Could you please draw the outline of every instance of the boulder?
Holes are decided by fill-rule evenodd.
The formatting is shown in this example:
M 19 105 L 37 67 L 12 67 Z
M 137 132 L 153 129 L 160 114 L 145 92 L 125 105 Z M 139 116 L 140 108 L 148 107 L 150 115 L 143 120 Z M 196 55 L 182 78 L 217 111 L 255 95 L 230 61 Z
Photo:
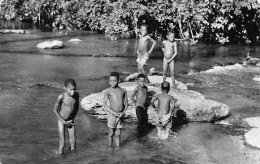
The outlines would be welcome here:
M 54 40 L 50 41 L 47 41 L 37 44 L 37 48 L 44 49 L 54 49 L 63 48 L 64 46 L 63 42 L 58 40 Z
M 260 58 L 254 58 L 249 55 L 249 51 L 247 54 L 247 58 L 246 56 L 245 60 L 243 60 L 243 64 L 246 65 L 258 65 L 260 62 Z
M 229 108 L 227 105 L 211 100 L 205 99 L 203 95 L 198 92 L 190 90 L 181 90 L 179 89 L 175 91 L 170 90 L 169 94 L 173 96 L 177 101 L 178 106 L 179 104 L 179 110 L 185 112 L 186 118 L 189 122 L 213 122 L 219 119 L 228 115 L 229 113 Z M 91 115 L 96 117 L 101 120 L 106 120 L 106 111 L 102 108 L 103 94 L 103 90 L 102 92 L 94 93 L 82 99 L 81 106 Z M 135 111 L 134 106 L 131 101 L 129 97 L 132 93 L 137 84 L 134 82 L 124 82 L 119 84 L 119 86 L 126 89 L 128 95 L 128 99 L 129 105 L 125 117 L 126 121 L 132 122 L 137 120 Z M 161 92 L 160 87 L 156 86 L 152 86 L 148 85 L 148 101 L 150 101 L 153 96 Z M 155 109 L 150 105 L 147 112 L 148 114 L 149 120 L 151 123 L 151 116 L 155 113 Z M 148 76 L 149 80 L 156 81 L 154 78 L 157 77 Z M 181 86 L 185 84 L 179 82 Z
M 100 53 L 102 54 L 93 54 L 92 57 L 111 57 L 113 56 L 109 53 L 102 53 L 104 54 Z
M 246 118 L 242 120 L 245 121 L 250 127 L 255 128 L 260 128 L 260 117 L 249 117 L 251 118 Z
M 148 76 L 149 82 L 150 80 L 151 85 L 160 85 L 163 81 L 163 76 L 153 75 L 155 76 Z M 186 85 L 181 82 L 177 81 L 178 80 L 175 80 L 175 84 L 178 89 L 181 90 L 186 90 L 188 89 Z M 171 77 L 167 77 L 166 80 L 168 83 L 169 81 L 171 88 L 173 84 L 172 83 L 172 79 Z
M 250 117 L 252 118 L 247 118 L 242 121 L 245 121 L 251 128 L 252 126 L 252 129 L 246 133 L 245 132 L 244 138 L 245 136 L 245 142 L 251 146 L 253 147 L 260 148 L 260 117 Z
M 1 31 L 0 29 L 0 33 L 5 33 L 3 34 L 10 33 L 21 34 L 30 33 L 24 30 L 14 29 L 2 29 Z
M 79 42 L 83 40 L 77 38 L 73 38 L 67 41 L 70 42 Z

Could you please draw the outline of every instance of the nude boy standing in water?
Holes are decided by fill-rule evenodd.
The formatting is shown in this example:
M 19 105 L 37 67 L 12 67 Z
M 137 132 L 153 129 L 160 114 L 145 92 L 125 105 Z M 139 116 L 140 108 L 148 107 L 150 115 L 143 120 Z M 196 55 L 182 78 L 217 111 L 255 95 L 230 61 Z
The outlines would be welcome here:
M 64 86 L 65 92 L 59 95 L 56 102 L 53 110 L 55 114 L 58 119 L 58 123 L 59 141 L 59 145 L 58 154 L 62 155 L 64 150 L 65 142 L 65 130 L 67 130 L 69 135 L 70 145 L 71 152 L 72 151 L 76 149 L 75 128 L 74 120 L 79 108 L 79 95 L 77 91 L 76 93 L 76 84 L 74 80 L 72 79 L 66 79 Z
M 157 113 L 154 115 L 153 119 L 156 124 L 157 134 L 161 139 L 167 139 L 169 134 L 170 129 L 172 125 L 172 114 L 174 110 L 175 107 L 178 107 L 176 103 L 176 101 L 172 96 L 168 94 L 170 87 L 170 86 L 169 82 L 166 81 L 161 84 L 161 88 L 162 92 L 161 94 L 157 94 L 151 101 L 151 104 L 154 105 L 154 103 L 157 99 L 158 101 Z
M 145 75 L 145 71 L 143 67 L 146 63 L 155 46 L 156 42 L 155 40 L 150 37 L 147 33 L 147 25 L 141 25 L 139 39 L 137 53 L 137 60 L 138 65 L 137 70 L 138 68 L 138 73 L 141 74 L 141 73 Z M 151 41 L 152 43 L 152 45 L 149 51 L 147 50 L 148 46 L 148 41 Z M 146 77 L 147 82 L 149 82 L 148 78 Z
M 174 90 L 176 88 L 175 85 L 174 68 L 174 59 L 177 54 L 177 44 L 174 38 L 174 32 L 170 31 L 168 31 L 167 34 L 167 40 L 163 41 L 162 44 L 162 50 L 164 54 L 163 65 L 163 83 L 166 79 L 166 76 L 168 68 L 170 68 L 170 74 L 172 78 L 172 82 Z
M 127 108 L 128 104 L 127 94 L 126 90 L 121 88 L 118 86 L 119 80 L 119 74 L 116 72 L 112 72 L 109 77 L 109 83 L 111 87 L 105 90 L 104 93 L 103 107 L 107 110 L 107 125 L 109 129 L 108 136 L 109 144 L 112 148 L 113 144 L 113 138 L 115 135 L 115 142 L 116 146 L 120 146 L 121 142 L 121 130 L 123 127 L 123 118 Z M 109 100 L 110 108 L 107 104 Z

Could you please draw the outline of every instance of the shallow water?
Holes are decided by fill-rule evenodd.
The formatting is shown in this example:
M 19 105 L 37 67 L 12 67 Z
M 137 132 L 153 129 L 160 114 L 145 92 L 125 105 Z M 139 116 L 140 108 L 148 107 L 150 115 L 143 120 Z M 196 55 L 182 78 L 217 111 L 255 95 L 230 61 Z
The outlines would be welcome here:
M 54 154 L 58 146 L 57 120 L 52 111 L 53 106 L 57 97 L 63 90 L 63 81 L 67 78 L 72 78 L 76 80 L 81 98 L 94 92 L 98 92 L 108 87 L 107 76 L 111 71 L 119 71 L 122 79 L 128 74 L 136 71 L 136 39 L 112 41 L 105 39 L 103 34 L 96 34 L 89 32 L 40 32 L 36 30 L 30 30 L 30 34 L 21 35 L 13 34 L 0 35 L 0 107 L 0 160 L 3 164 L 14 163 L 148 163 L 204 163 L 208 164 L 215 163 L 251 163 L 245 153 L 240 150 L 233 138 L 241 135 L 245 132 L 234 126 L 227 126 L 205 123 L 190 123 L 186 125 L 176 126 L 172 130 L 177 133 L 171 136 L 169 140 L 161 141 L 157 138 L 155 129 L 150 129 L 141 137 L 136 133 L 136 124 L 127 124 L 122 134 L 122 148 L 108 148 L 107 143 L 107 129 L 106 124 L 88 116 L 84 110 L 80 110 L 75 121 L 77 132 L 77 149 L 76 153 L 70 153 L 68 143 L 66 147 L 65 156 L 58 157 Z M 260 75 L 260 66 L 242 66 L 242 58 L 246 56 L 247 49 L 243 46 L 234 45 L 224 46 L 213 46 L 200 44 L 190 47 L 188 45 L 178 44 L 179 54 L 176 59 L 176 79 L 191 84 L 189 88 L 200 92 L 206 97 L 229 105 L 232 114 L 227 120 L 238 121 L 243 118 L 260 115 L 260 83 L 257 79 Z M 49 39 L 58 39 L 64 41 L 66 48 L 57 50 L 38 50 L 35 45 Z M 157 71 L 162 72 L 162 54 L 159 41 L 145 69 L 155 67 Z M 260 47 L 250 47 L 250 56 L 259 57 Z M 93 58 L 92 54 L 106 54 L 111 53 L 114 57 L 100 58 Z M 68 42 L 72 38 L 78 38 L 84 41 L 78 43 Z

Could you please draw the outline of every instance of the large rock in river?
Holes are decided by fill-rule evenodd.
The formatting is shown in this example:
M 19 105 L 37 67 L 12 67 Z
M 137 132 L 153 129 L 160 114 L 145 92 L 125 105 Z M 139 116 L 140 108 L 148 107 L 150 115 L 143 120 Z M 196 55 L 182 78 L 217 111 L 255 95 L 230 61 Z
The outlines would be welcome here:
M 250 117 L 252 118 L 247 118 L 243 120 L 251 127 L 253 128 L 245 134 L 245 139 L 246 143 L 250 145 L 251 146 L 258 148 L 260 148 L 260 117 Z
M 18 29 L 2 29 L 1 31 L 0 29 L 0 33 L 7 34 L 13 33 L 16 34 L 21 34 L 30 33 L 24 30 Z
M 170 90 L 169 94 L 173 96 L 177 101 L 178 106 L 179 104 L 179 110 L 184 111 L 186 114 L 187 120 L 191 122 L 197 121 L 202 122 L 212 122 L 228 115 L 229 113 L 229 108 L 227 105 L 211 100 L 205 99 L 203 95 L 198 92 L 190 90 L 186 90 L 178 88 L 178 86 L 183 86 L 183 83 L 177 82 L 182 84 L 177 85 L 178 90 L 176 91 Z M 101 120 L 106 120 L 106 111 L 102 108 L 103 94 L 103 90 L 102 92 L 94 93 L 82 99 L 81 105 L 90 115 L 98 117 Z M 129 105 L 125 115 L 126 121 L 134 121 L 137 119 L 134 107 L 129 97 L 132 93 L 137 84 L 134 82 L 124 82 L 120 83 L 120 87 L 124 88 L 127 90 Z M 150 101 L 153 96 L 161 92 L 160 87 L 158 86 L 148 86 L 148 101 Z M 155 111 L 153 107 L 150 106 L 147 113 L 150 121 L 151 121 L 151 117 Z M 157 76 L 154 77 L 150 76 L 149 80 L 154 82 Z
M 64 46 L 63 42 L 58 40 L 54 40 L 50 41 L 47 41 L 37 44 L 37 48 L 44 49 L 54 49 L 63 48 Z

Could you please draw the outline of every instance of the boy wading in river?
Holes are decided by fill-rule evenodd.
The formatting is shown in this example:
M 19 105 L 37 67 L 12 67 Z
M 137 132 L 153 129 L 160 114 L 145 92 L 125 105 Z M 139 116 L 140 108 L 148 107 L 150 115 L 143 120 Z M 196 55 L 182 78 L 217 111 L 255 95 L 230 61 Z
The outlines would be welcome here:
M 70 150 L 72 151 L 76 149 L 75 129 L 75 125 L 74 120 L 79 108 L 79 95 L 77 91 L 76 93 L 76 84 L 74 80 L 72 79 L 66 79 L 64 86 L 65 92 L 59 95 L 56 102 L 53 110 L 58 119 L 58 123 L 59 141 L 59 145 L 58 154 L 62 155 L 64 153 L 65 139 L 65 130 L 67 130 L 69 135 L 70 145 Z
M 162 94 L 157 94 L 151 101 L 151 103 L 154 107 L 154 103 L 157 99 L 158 101 L 157 113 L 155 113 L 153 117 L 153 121 L 156 123 L 157 135 L 160 139 L 167 139 L 169 134 L 170 129 L 172 126 L 172 115 L 175 107 L 177 107 L 176 100 L 170 95 L 168 93 L 170 89 L 170 83 L 165 81 L 161 85 Z
M 119 74 L 116 72 L 112 72 L 109 77 L 109 83 L 111 87 L 105 90 L 104 93 L 103 107 L 107 110 L 107 125 L 109 129 L 108 136 L 109 145 L 112 147 L 113 145 L 113 139 L 115 135 L 115 142 L 116 146 L 120 146 L 121 142 L 121 130 L 123 127 L 123 118 L 128 105 L 127 93 L 126 90 L 118 86 L 119 80 Z M 109 100 L 110 108 L 107 104 Z
M 138 85 L 134 90 L 130 98 L 132 98 L 131 99 L 135 106 L 137 118 L 138 118 L 138 128 L 136 129 L 140 130 L 145 126 L 148 124 L 147 105 L 147 91 L 148 89 L 146 85 L 145 84 L 145 78 L 146 78 L 144 74 L 140 74 L 137 76 L 138 82 L 137 80 Z

